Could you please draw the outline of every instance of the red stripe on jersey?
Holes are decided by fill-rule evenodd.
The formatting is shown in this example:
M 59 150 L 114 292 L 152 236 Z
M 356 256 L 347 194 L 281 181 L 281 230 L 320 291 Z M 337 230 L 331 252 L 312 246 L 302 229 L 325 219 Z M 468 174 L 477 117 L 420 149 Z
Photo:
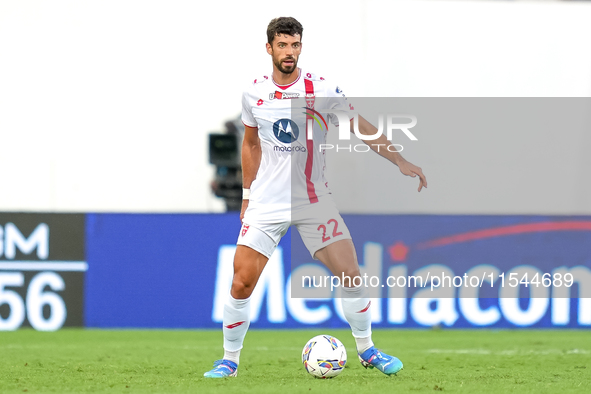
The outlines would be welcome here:
M 313 127 L 313 123 L 307 121 L 310 119 L 312 119 L 310 115 L 306 114 L 306 124 L 307 156 L 305 171 L 306 183 L 307 191 L 310 203 L 314 203 L 318 202 L 318 198 L 315 192 L 314 184 L 311 180 L 312 171 L 313 167 L 314 145 L 313 139 L 308 139 L 308 131 L 309 127 Z M 314 95 L 314 88 L 312 80 L 306 79 L 304 81 L 305 84 L 306 96 L 310 95 Z
M 310 203 L 314 203 L 318 202 L 318 198 L 315 192 L 314 184 L 311 180 L 312 169 L 313 165 L 313 158 L 314 144 L 313 140 L 307 140 L 307 149 L 308 155 L 306 163 L 305 171 L 307 192 L 309 199 Z

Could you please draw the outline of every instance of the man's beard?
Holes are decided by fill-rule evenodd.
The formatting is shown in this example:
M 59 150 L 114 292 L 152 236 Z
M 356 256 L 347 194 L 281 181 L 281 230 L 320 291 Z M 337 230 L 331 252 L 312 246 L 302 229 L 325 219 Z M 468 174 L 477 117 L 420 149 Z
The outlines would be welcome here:
M 290 74 L 296 70 L 297 68 L 297 59 L 292 57 L 293 58 L 287 58 L 283 59 L 280 61 L 274 61 L 275 65 L 279 71 L 285 74 Z M 293 60 L 293 65 L 288 67 L 284 67 L 282 63 L 285 60 Z

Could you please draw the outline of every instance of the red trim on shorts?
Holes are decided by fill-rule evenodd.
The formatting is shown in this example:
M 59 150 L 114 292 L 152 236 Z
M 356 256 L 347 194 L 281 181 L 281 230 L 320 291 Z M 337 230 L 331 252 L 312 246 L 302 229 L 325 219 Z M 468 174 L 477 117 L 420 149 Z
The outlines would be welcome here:
M 312 171 L 313 167 L 314 145 L 313 139 L 308 139 L 308 132 L 309 124 L 308 120 L 313 118 L 307 113 L 306 116 L 306 139 L 307 157 L 305 169 L 306 184 L 308 196 L 310 203 L 314 203 L 318 202 L 318 198 L 315 192 L 314 184 L 311 180 Z M 304 79 L 305 86 L 306 96 L 309 94 L 314 95 L 314 90 L 313 81 L 308 79 Z

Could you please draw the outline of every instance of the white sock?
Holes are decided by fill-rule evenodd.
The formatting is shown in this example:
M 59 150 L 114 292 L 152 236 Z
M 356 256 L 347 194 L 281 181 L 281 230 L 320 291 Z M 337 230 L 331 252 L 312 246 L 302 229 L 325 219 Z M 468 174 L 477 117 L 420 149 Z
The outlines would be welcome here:
M 224 350 L 224 354 L 223 359 L 224 359 L 232 361 L 238 365 L 239 363 L 240 354 L 241 350 L 233 351 Z
M 243 342 L 250 323 L 249 317 L 250 313 L 250 299 L 234 299 L 230 294 L 228 300 L 224 307 L 223 322 L 224 348 L 225 352 L 224 357 L 238 364 L 239 362 L 240 351 L 243 346 Z
M 373 345 L 371 338 L 371 318 L 370 299 L 366 296 L 364 287 L 343 287 L 343 297 L 341 300 L 344 314 L 352 330 L 352 333 L 355 339 L 358 353 L 362 353 Z
M 356 342 L 356 347 L 359 354 L 363 353 L 364 352 L 368 349 L 374 346 L 371 336 L 366 337 L 362 338 L 354 337 L 354 338 Z

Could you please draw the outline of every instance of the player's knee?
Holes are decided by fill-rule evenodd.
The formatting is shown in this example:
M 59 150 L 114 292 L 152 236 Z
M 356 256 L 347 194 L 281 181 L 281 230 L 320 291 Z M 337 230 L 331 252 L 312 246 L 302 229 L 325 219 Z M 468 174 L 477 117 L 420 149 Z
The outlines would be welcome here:
M 358 283 L 359 279 L 355 280 L 356 277 L 360 277 L 360 273 L 359 268 L 355 267 L 350 269 L 345 269 L 342 274 L 346 281 L 342 284 L 346 287 L 354 287 L 354 283 Z
M 231 292 L 234 298 L 241 299 L 249 298 L 253 291 L 256 284 L 255 282 L 245 278 L 235 275 L 232 284 Z

